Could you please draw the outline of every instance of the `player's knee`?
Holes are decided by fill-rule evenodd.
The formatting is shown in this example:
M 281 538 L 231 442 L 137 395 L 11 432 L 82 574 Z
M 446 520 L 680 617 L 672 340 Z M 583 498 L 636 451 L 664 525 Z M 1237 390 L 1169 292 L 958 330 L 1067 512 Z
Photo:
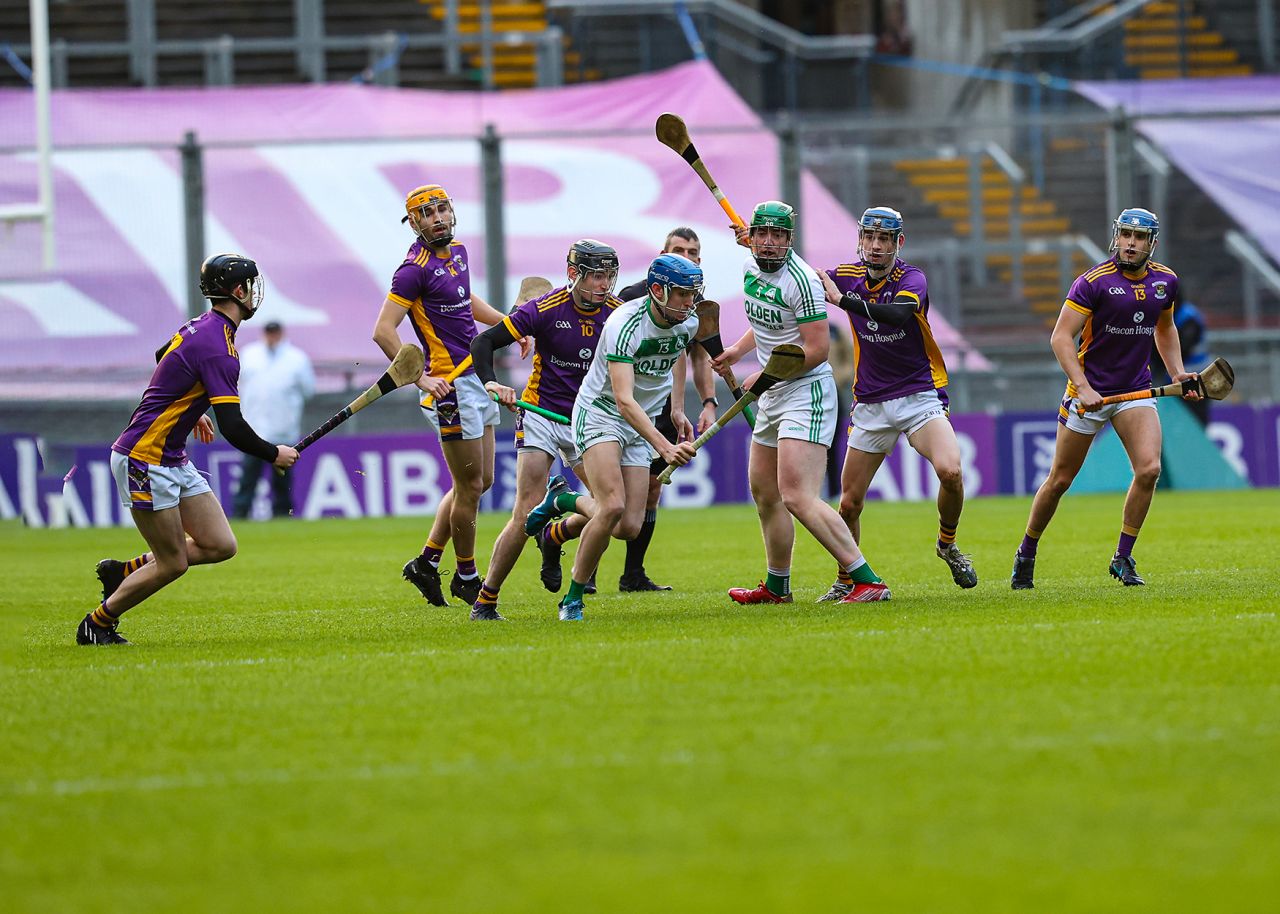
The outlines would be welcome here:
M 942 488 L 950 490 L 962 489 L 963 485 L 962 471 L 959 464 L 945 464 L 941 463 L 935 466 L 936 475 Z
M 164 583 L 169 583 L 183 576 L 189 567 L 187 557 L 183 554 L 167 559 L 156 558 L 155 563 L 156 569 L 154 573 L 157 579 Z
M 233 535 L 225 540 L 220 541 L 213 546 L 215 561 L 219 562 L 226 561 L 232 558 L 237 554 L 238 548 L 238 544 Z
M 596 517 L 606 524 L 611 531 L 616 530 L 623 516 L 624 510 L 624 499 L 620 496 L 614 497 L 607 496 L 597 500 Z
M 453 487 L 455 502 L 460 502 L 468 504 L 477 504 L 487 489 L 491 479 L 487 484 L 483 476 L 475 476 L 465 479 L 454 479 Z
M 1051 472 L 1043 484 L 1049 494 L 1056 498 L 1060 497 L 1066 493 L 1073 482 L 1074 476 L 1066 473 L 1058 472 Z
M 865 502 L 864 496 L 842 495 L 838 509 L 838 513 L 847 526 L 855 523 L 860 518 Z
M 622 517 L 615 525 L 613 529 L 612 534 L 615 538 L 628 541 L 634 539 L 639 534 L 642 523 L 642 518 L 634 518 Z
M 1135 482 L 1140 486 L 1149 489 L 1154 489 L 1160 476 L 1160 462 L 1156 460 L 1154 461 L 1144 462 L 1135 467 Z
M 786 510 L 794 516 L 798 516 L 810 506 L 814 500 L 813 496 L 808 492 L 797 490 L 784 489 L 781 490 L 782 503 Z

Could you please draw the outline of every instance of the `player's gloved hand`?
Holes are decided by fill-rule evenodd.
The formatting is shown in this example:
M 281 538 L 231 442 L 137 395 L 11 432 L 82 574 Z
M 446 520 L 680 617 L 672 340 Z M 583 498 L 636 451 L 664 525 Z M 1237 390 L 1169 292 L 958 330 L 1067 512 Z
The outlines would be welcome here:
M 749 229 L 746 225 L 740 225 L 736 223 L 731 223 L 731 227 L 734 232 L 737 243 L 741 246 L 750 248 Z
M 1172 376 L 1173 382 L 1180 382 L 1199 378 L 1198 373 L 1190 372 L 1180 372 Z M 1199 389 L 1195 389 L 1182 394 L 1183 398 L 1190 401 L 1193 401 L 1202 399 L 1202 395 Z
M 194 436 L 198 442 L 207 444 L 212 442 L 215 438 L 215 432 L 213 423 L 207 414 L 202 416 L 198 419 L 194 429 Z
M 1078 390 L 1077 399 L 1081 407 L 1087 412 L 1096 411 L 1102 407 L 1102 396 L 1095 391 L 1090 385 L 1086 384 Z
M 484 388 L 488 393 L 496 395 L 498 403 L 514 411 L 515 407 L 516 394 L 513 388 L 505 386 L 495 380 L 485 383 Z
M 294 465 L 297 461 L 299 457 L 298 451 L 294 447 L 287 445 L 281 444 L 277 445 L 278 453 L 273 465 L 282 469 L 286 469 Z
M 675 445 L 668 444 L 660 450 L 660 455 L 666 463 L 678 466 L 684 466 L 692 460 L 696 453 L 692 444 L 688 442 L 681 442 Z
M 415 384 L 419 389 L 437 399 L 444 397 L 449 393 L 452 387 L 445 379 L 431 376 L 425 373 L 418 378 Z

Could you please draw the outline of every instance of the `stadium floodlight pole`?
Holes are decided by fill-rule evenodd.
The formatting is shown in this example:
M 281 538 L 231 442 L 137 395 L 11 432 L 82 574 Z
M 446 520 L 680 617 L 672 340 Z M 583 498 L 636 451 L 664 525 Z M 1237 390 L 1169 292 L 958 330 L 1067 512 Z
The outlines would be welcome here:
M 358 397 L 299 442 L 294 448 L 300 452 L 314 443 L 355 414 L 384 395 L 398 388 L 414 382 L 421 376 L 425 363 L 425 358 L 421 349 L 413 344 L 404 344 L 381 377 Z
M 518 293 L 516 307 L 534 298 L 540 297 L 553 289 L 550 281 L 542 277 L 532 276 L 523 278 Z M 473 363 L 472 355 L 467 355 L 445 378 L 446 382 L 451 384 L 467 370 Z M 421 409 L 430 410 L 435 399 L 430 393 L 421 399 Z
M 778 383 L 798 376 L 804 370 L 805 352 L 801 346 L 793 344 L 781 344 L 774 348 L 767 362 L 757 379 L 740 399 L 730 406 L 720 418 L 692 442 L 695 451 L 700 449 L 726 425 L 736 415 Z M 668 464 L 657 477 L 663 485 L 669 484 L 676 465 Z
M 1230 393 L 1234 385 L 1234 370 L 1225 359 L 1218 357 L 1197 376 L 1187 380 L 1148 389 L 1103 397 L 1101 405 L 1106 405 L 1165 396 L 1182 396 L 1187 393 L 1198 392 L 1204 397 L 1213 400 L 1222 400 Z M 1086 415 L 1085 408 L 1078 406 L 1077 413 L 1082 416 Z

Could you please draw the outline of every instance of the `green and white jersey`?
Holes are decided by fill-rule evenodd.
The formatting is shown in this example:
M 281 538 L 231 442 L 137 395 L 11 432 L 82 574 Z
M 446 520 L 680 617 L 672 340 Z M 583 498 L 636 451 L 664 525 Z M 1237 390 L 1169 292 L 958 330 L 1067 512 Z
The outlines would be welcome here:
M 744 262 L 744 308 L 746 316 L 754 332 L 759 363 L 764 366 L 776 346 L 785 343 L 801 345 L 799 326 L 805 323 L 828 319 L 824 288 L 816 272 L 795 251 L 790 251 L 784 264 L 777 272 L 764 273 L 750 255 Z M 830 364 L 824 361 L 800 377 L 808 379 L 832 374 Z
M 658 415 L 672 388 L 672 370 L 679 356 L 688 346 L 698 326 L 697 314 L 691 314 L 687 320 L 670 328 L 660 327 L 653 318 L 649 300 L 645 298 L 619 306 L 605 321 L 598 349 L 575 400 L 575 409 L 589 407 L 620 418 L 608 370 L 609 363 L 625 363 L 633 366 L 635 379 L 633 397 L 648 416 Z

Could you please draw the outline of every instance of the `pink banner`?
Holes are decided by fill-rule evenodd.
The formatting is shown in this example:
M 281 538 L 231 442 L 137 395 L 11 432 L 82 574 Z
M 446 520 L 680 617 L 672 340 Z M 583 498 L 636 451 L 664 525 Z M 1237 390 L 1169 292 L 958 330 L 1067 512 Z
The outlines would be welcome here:
M 54 368 L 120 373 L 124 385 L 150 364 L 153 350 L 185 317 L 187 291 L 178 146 L 189 129 L 204 143 L 207 249 L 243 251 L 259 261 L 269 285 L 261 320 L 284 321 L 292 338 L 322 364 L 370 377 L 380 356 L 368 338 L 391 276 L 412 239 L 400 220 L 404 191 L 420 183 L 444 183 L 456 200 L 459 237 L 470 251 L 474 290 L 483 297 L 488 289 L 479 137 L 490 123 L 503 139 L 508 294 L 525 274 L 563 278 L 566 247 L 578 237 L 597 237 L 619 248 L 625 282 L 640 278 L 670 227 L 690 224 L 702 236 L 709 295 L 724 303 L 725 340 L 735 339 L 747 326 L 740 310 L 743 250 L 735 244 L 724 215 L 686 163 L 652 137 L 657 114 L 673 110 L 687 119 L 701 153 L 740 212 L 780 194 L 777 139 L 709 64 L 693 62 L 651 75 L 552 90 L 450 93 L 340 85 L 221 89 L 62 91 L 53 97 L 57 270 L 40 271 L 40 226 L 20 223 L 0 246 L 0 395 L 35 393 L 23 375 Z M 36 199 L 31 93 L 4 89 L 0 94 L 0 206 Z M 804 255 L 817 268 L 855 258 L 855 221 L 808 172 L 801 183 Z M 944 353 L 963 343 L 935 310 L 932 321 Z M 62 390 L 39 384 L 45 394 L 87 393 L 80 373 Z M 89 395 L 119 393 L 106 383 L 94 385 Z M 242 343 L 259 332 L 250 324 Z

